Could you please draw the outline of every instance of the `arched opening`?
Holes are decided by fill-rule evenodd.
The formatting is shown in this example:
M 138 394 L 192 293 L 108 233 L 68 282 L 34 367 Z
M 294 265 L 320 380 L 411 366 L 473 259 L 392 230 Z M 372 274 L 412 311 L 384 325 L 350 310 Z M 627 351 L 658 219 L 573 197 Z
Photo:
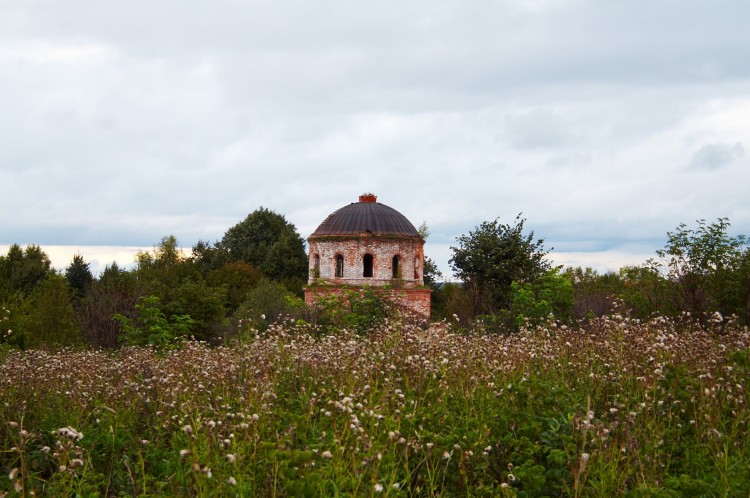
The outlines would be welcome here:
M 336 255 L 335 260 L 335 277 L 340 278 L 342 278 L 344 274 L 344 259 L 342 255 Z
M 397 254 L 393 257 L 392 264 L 392 279 L 396 279 L 401 277 L 400 272 L 400 258 Z
M 370 278 L 373 276 L 373 259 L 374 261 L 373 255 L 369 254 L 365 254 L 363 258 L 363 277 Z
M 420 261 L 418 256 L 415 257 L 414 266 L 414 278 L 415 280 L 419 280 L 419 265 Z
M 315 254 L 314 257 L 314 270 L 317 272 L 315 273 L 319 273 L 320 269 L 320 256 L 319 254 Z

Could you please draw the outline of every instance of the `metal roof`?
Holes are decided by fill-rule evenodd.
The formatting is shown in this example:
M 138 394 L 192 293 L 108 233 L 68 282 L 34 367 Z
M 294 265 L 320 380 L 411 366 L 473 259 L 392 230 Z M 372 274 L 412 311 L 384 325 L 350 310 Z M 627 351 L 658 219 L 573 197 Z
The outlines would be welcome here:
M 368 200 L 352 203 L 334 212 L 327 217 L 310 237 L 352 235 L 358 235 L 362 233 L 370 233 L 374 235 L 394 235 L 412 237 L 422 237 L 406 217 L 391 207 L 366 198 Z

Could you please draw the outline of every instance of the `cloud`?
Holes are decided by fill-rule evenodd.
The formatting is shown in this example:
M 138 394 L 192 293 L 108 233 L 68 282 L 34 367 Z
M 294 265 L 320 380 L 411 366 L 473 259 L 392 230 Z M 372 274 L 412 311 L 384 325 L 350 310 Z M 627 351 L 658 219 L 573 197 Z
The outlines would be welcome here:
M 465 3 L 460 1 L 351 4 L 330 0 L 312 3 L 300 0 L 195 3 L 137 0 L 119 4 L 70 0 L 63 3 L 5 2 L 0 7 L 0 93 L 4 101 L 0 124 L 0 243 L 148 247 L 171 233 L 187 248 L 200 239 L 212 241 L 262 205 L 285 215 L 307 237 L 329 213 L 369 190 L 417 224 L 426 219 L 433 232 L 430 243 L 447 244 L 487 219 L 509 222 L 521 211 L 537 234 L 569 253 L 618 249 L 627 239 L 655 240 L 682 221 L 728 216 L 740 233 L 750 233 L 750 213 L 745 208 L 750 168 L 735 168 L 750 137 L 750 33 L 746 28 L 750 1 L 726 0 L 718 7 L 701 2 L 683 2 L 676 17 L 673 2 L 656 0 L 640 10 L 625 2 L 550 0 Z M 685 163 L 694 169 L 732 171 L 732 182 L 720 174 L 685 174 Z
M 564 119 L 554 112 L 548 109 L 532 109 L 523 113 L 511 115 L 507 118 L 506 132 L 509 136 L 513 145 L 518 148 L 556 148 L 564 146 L 573 140 L 573 135 L 570 130 L 570 125 L 566 123 Z
M 693 155 L 690 164 L 691 168 L 703 170 L 716 170 L 744 157 L 744 147 L 739 141 L 733 144 L 725 143 L 717 143 L 702 145 Z

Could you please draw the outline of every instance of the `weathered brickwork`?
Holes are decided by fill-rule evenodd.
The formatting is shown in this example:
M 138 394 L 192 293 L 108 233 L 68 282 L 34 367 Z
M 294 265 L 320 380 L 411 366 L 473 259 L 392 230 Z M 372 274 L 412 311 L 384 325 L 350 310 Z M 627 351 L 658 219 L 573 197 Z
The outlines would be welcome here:
M 391 299 L 408 311 L 429 318 L 431 290 L 423 287 L 424 240 L 405 217 L 391 208 L 377 203 L 377 197 L 371 194 L 361 195 L 359 201 L 332 213 L 308 239 L 310 276 L 305 293 L 306 304 L 314 304 L 322 294 L 340 294 L 343 289 L 354 289 L 368 286 L 382 290 Z
M 406 286 L 423 285 L 423 241 L 414 239 L 398 238 L 391 239 L 365 235 L 352 239 L 345 238 L 321 240 L 309 239 L 309 263 L 312 270 L 308 284 L 313 284 L 316 277 L 337 284 L 379 286 L 393 284 L 395 279 L 401 279 Z M 365 258 L 368 254 L 372 256 L 372 277 L 365 277 Z M 341 277 L 336 276 L 336 256 L 343 256 L 343 272 Z M 396 277 L 394 279 L 394 257 L 398 257 Z M 318 263 L 318 272 L 314 271 Z
M 430 312 L 430 302 L 431 290 L 426 288 L 406 288 L 400 289 L 378 288 L 372 288 L 378 293 L 394 302 L 405 312 L 425 319 L 429 318 Z M 319 298 L 332 295 L 340 296 L 347 291 L 362 289 L 362 287 L 339 286 L 333 285 L 321 285 L 319 286 L 312 286 L 305 288 L 305 300 L 307 305 L 313 305 L 317 302 Z

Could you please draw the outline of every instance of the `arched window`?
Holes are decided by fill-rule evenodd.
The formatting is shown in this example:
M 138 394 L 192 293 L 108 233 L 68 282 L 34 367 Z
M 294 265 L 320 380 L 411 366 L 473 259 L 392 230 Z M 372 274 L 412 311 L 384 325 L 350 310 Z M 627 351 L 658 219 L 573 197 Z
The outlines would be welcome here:
M 319 273 L 320 269 L 320 256 L 319 254 L 315 254 L 314 257 L 314 270 L 317 272 L 315 273 Z
M 392 264 L 392 278 L 395 279 L 400 278 L 400 265 L 399 267 L 400 258 L 397 254 L 393 257 Z
M 414 266 L 414 278 L 415 280 L 419 280 L 419 265 L 420 261 L 418 256 L 415 257 Z
M 365 254 L 363 258 L 363 277 L 371 278 L 373 275 L 373 255 L 369 254 Z
M 342 255 L 336 255 L 335 260 L 336 267 L 335 268 L 335 277 L 341 278 L 344 274 L 344 259 Z

